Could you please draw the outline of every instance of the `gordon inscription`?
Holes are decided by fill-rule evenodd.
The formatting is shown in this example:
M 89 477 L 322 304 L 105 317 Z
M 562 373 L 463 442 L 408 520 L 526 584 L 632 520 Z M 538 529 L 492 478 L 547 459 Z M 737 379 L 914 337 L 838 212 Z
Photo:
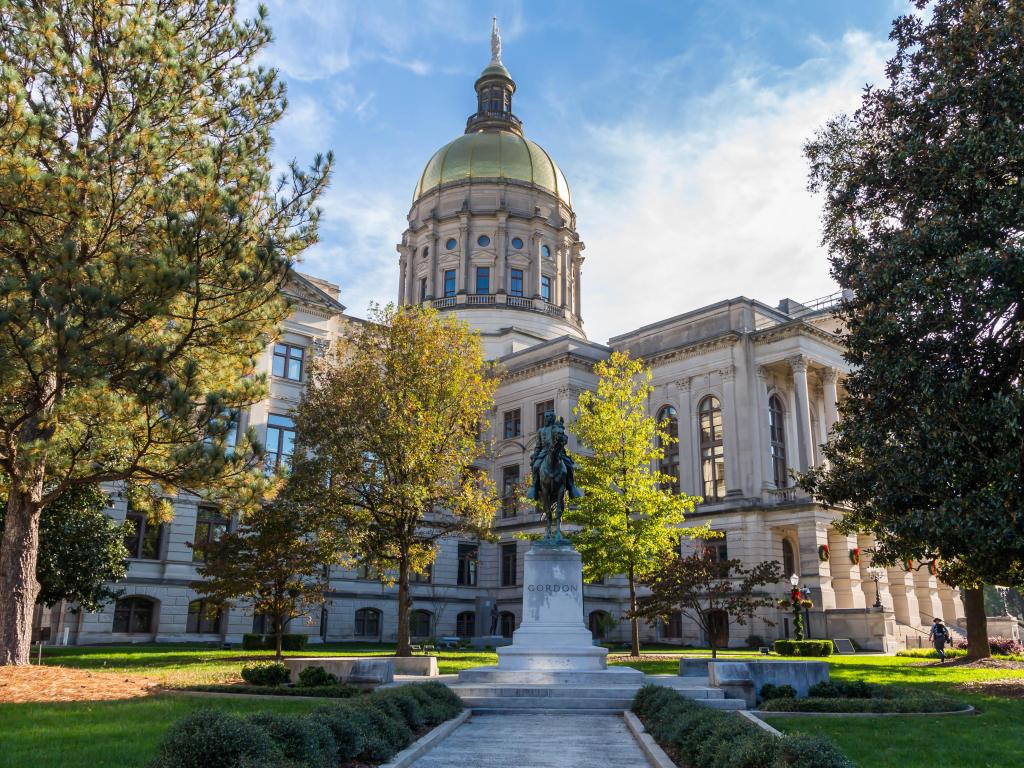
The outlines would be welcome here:
M 531 584 L 527 586 L 527 591 L 532 592 L 579 592 L 579 587 L 575 585 L 563 584 Z

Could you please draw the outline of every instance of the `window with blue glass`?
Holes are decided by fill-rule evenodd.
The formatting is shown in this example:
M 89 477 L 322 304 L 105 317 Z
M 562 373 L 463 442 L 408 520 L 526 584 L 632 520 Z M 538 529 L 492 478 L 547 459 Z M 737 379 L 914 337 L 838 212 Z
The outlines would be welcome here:
M 444 273 L 444 297 L 451 297 L 455 295 L 456 291 L 456 270 L 446 270 Z
M 518 237 L 514 237 L 511 242 L 514 249 L 522 249 L 524 244 L 522 239 Z
M 523 271 L 520 269 L 511 269 L 510 290 L 510 294 L 513 296 L 523 296 Z
M 476 294 L 490 294 L 490 272 L 489 267 L 476 267 Z
M 451 238 L 446 241 L 446 248 L 449 250 L 454 250 L 457 245 L 457 239 Z
M 541 279 L 541 296 L 545 301 L 550 302 L 551 300 L 551 280 L 549 276 L 544 275 Z
M 486 235 L 481 235 L 477 241 L 479 246 L 483 247 L 487 247 L 490 243 L 490 238 Z
M 542 255 L 545 258 L 551 258 L 551 253 L 549 248 L 547 245 L 543 245 L 541 249 Z

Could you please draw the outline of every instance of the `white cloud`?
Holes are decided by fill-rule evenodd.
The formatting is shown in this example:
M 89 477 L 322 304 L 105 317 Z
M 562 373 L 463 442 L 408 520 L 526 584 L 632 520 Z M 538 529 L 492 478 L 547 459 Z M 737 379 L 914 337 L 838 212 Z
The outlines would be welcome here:
M 889 46 L 859 33 L 852 33 L 792 71 L 772 71 L 769 86 L 747 68 L 732 74 L 715 91 L 687 105 L 685 127 L 659 128 L 635 121 L 589 126 L 584 143 L 588 160 L 571 181 L 581 235 L 587 244 L 583 299 L 589 337 L 599 341 L 634 328 L 726 298 L 743 295 L 773 303 L 784 297 L 807 300 L 836 291 L 820 241 L 820 201 L 806 191 L 806 167 L 801 145 L 832 115 L 855 108 L 864 83 L 881 81 Z

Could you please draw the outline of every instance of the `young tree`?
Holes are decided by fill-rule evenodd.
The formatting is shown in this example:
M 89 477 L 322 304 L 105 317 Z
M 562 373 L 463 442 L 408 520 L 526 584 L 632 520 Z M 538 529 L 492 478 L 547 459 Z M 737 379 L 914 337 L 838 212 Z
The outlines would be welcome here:
M 130 523 L 116 525 L 104 512 L 108 502 L 108 496 L 93 485 L 70 488 L 44 507 L 40 519 L 38 556 L 36 566 L 36 578 L 39 584 L 37 603 L 50 607 L 62 601 L 77 604 L 77 608 L 93 612 L 120 594 L 106 585 L 126 577 L 129 553 L 124 544 L 125 537 L 130 533 Z M 0 503 L 0 531 L 4 528 L 5 506 Z
M 671 615 L 678 611 L 696 623 L 704 630 L 709 640 L 713 658 L 717 658 L 717 622 L 723 616 L 743 626 L 759 609 L 775 607 L 777 599 L 760 589 L 778 582 L 782 576 L 781 567 L 777 561 L 764 561 L 749 569 L 744 568 L 740 560 L 718 560 L 708 547 L 702 547 L 692 555 L 665 560 L 660 568 L 643 581 L 651 593 L 640 598 L 633 615 L 652 621 L 657 619 L 668 621 Z
M 571 540 L 582 556 L 585 578 L 591 580 L 624 573 L 628 579 L 632 656 L 640 655 L 637 609 L 637 582 L 679 549 L 680 537 L 707 534 L 708 528 L 682 528 L 685 514 L 691 512 L 699 499 L 671 491 L 674 479 L 660 471 L 659 463 L 664 457 L 664 448 L 678 439 L 647 413 L 651 374 L 639 360 L 631 359 L 627 353 L 614 352 L 608 361 L 599 362 L 594 369 L 599 378 L 596 392 L 584 391 L 579 398 L 575 421 L 570 428 L 587 454 L 574 457 L 578 465 L 576 481 L 584 496 L 574 501 L 564 517 L 580 529 L 572 532 Z
M 1024 16 L 1018 3 L 1007 0 L 917 0 L 929 13 L 897 18 L 890 33 L 898 48 L 887 69 L 887 87 L 866 89 L 859 110 L 833 120 L 807 145 L 812 189 L 824 193 L 824 236 L 836 280 L 856 294 L 843 308 L 849 361 L 854 364 L 835 437 L 826 449 L 827 463 L 803 480 L 803 485 L 827 503 L 852 505 L 845 528 L 874 532 L 877 542 L 876 562 L 891 564 L 909 559 L 938 562 L 940 578 L 964 587 L 971 656 L 989 655 L 981 581 L 1021 585 L 1024 580 L 1024 389 L 1024 245 L 1020 234 L 1024 215 L 1024 131 Z
M 313 509 L 295 502 L 287 490 L 277 498 L 247 513 L 237 530 L 226 534 L 208 548 L 206 561 L 197 570 L 204 580 L 192 583 L 195 591 L 217 602 L 226 602 L 240 598 L 248 598 L 255 613 L 268 615 L 272 623 L 277 658 L 281 657 L 283 632 L 288 621 L 306 614 L 313 608 L 323 603 L 329 565 L 336 563 L 338 549 L 334 531 L 320 523 Z
M 231 484 L 240 499 L 257 482 L 248 439 L 226 454 L 230 412 L 262 399 L 264 384 L 252 367 L 287 310 L 279 290 L 296 255 L 315 239 L 317 211 L 313 203 L 325 185 L 330 159 L 270 183 L 270 129 L 285 109 L 284 90 L 273 71 L 256 66 L 253 60 L 271 37 L 263 18 L 239 23 L 231 0 L 141 0 L 129 4 L 58 0 L 49 3 L 7 2 L 0 9 L 0 293 L 0 466 L 9 481 L 6 522 L 0 550 L 0 664 L 27 664 L 31 613 L 40 587 L 35 579 L 41 509 L 70 488 L 126 480 L 137 509 L 148 497 Z
M 304 500 L 340 522 L 345 551 L 398 586 L 397 655 L 409 656 L 409 574 L 423 571 L 434 558 L 437 539 L 457 532 L 485 536 L 497 505 L 494 483 L 472 465 L 482 453 L 477 430 L 487 429 L 486 413 L 492 406 L 497 379 L 488 374 L 478 337 L 464 324 L 425 308 L 376 308 L 369 323 L 354 326 L 333 357 L 320 362 L 312 372 L 308 393 L 296 412 L 296 473 L 305 492 Z

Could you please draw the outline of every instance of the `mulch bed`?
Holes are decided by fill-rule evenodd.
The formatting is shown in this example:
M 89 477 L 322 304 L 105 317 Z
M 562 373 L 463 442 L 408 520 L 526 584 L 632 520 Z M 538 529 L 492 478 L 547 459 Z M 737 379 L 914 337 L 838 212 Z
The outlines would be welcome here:
M 1011 699 L 1024 699 L 1024 678 L 1011 678 L 981 681 L 972 681 L 958 686 L 966 692 L 977 693 Z
M 0 670 L 0 703 L 55 702 L 114 700 L 147 696 L 156 692 L 156 682 L 144 676 L 94 672 L 55 666 L 2 666 Z
M 990 658 L 971 660 L 966 657 L 958 657 L 942 662 L 937 660 L 922 662 L 910 666 L 945 667 L 965 667 L 973 669 L 991 669 L 1024 670 L 1024 662 L 1007 659 Z

